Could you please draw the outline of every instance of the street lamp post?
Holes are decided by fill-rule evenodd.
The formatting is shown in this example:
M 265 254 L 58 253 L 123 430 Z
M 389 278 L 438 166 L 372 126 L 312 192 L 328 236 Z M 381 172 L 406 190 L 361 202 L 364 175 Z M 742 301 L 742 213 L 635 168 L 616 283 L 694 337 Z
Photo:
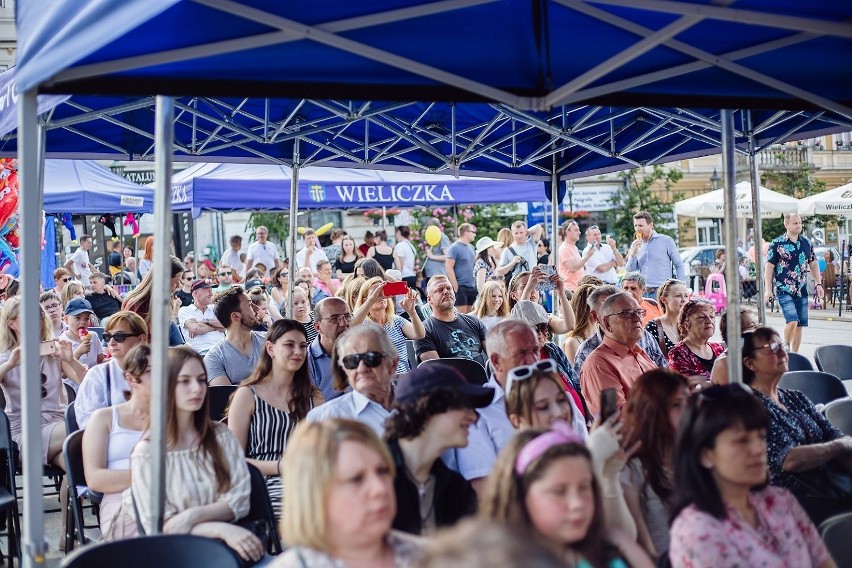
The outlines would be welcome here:
M 713 190 L 717 190 L 720 182 L 721 178 L 718 173 L 716 168 L 714 168 L 713 172 L 710 178 L 711 185 Z

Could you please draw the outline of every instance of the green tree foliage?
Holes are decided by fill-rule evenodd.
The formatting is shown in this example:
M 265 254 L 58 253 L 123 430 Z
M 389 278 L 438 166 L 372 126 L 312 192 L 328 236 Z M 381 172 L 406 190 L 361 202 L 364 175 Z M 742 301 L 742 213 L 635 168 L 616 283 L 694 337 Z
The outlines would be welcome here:
M 266 226 L 269 231 L 268 239 L 273 242 L 278 243 L 284 243 L 289 233 L 289 214 L 283 213 L 257 212 L 251 214 L 246 229 L 251 228 L 252 232 L 259 226 Z M 254 241 L 255 237 L 252 235 L 249 240 Z
M 773 190 L 783 194 L 792 196 L 799 199 L 823 192 L 826 188 L 825 182 L 813 176 L 813 169 L 810 164 L 804 163 L 801 166 L 763 172 L 764 183 Z M 762 235 L 765 240 L 770 241 L 784 233 L 783 216 L 772 219 L 763 219 L 762 224 Z M 826 227 L 829 222 L 838 220 L 837 216 L 817 215 L 805 219 L 810 227 Z
M 640 211 L 647 211 L 655 221 L 655 231 L 677 238 L 676 230 L 661 227 L 661 220 L 674 218 L 674 202 L 683 198 L 683 193 L 672 192 L 672 187 L 683 177 L 683 173 L 676 169 L 668 169 L 660 165 L 654 165 L 652 171 L 643 173 L 638 168 L 622 172 L 623 186 L 612 198 L 613 209 L 608 214 L 608 231 L 621 246 L 627 246 L 634 241 L 633 214 Z

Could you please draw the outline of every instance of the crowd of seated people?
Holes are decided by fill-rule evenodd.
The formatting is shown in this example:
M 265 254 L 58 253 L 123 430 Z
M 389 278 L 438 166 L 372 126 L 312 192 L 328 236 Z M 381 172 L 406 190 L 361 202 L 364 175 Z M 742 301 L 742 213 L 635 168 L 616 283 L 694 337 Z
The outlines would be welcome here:
M 200 535 L 224 541 L 245 564 L 301 567 L 429 565 L 430 558 L 458 554 L 458 539 L 471 525 L 496 535 L 508 558 L 516 541 L 555 566 L 652 566 L 663 560 L 674 566 L 835 566 L 815 527 L 834 514 L 852 511 L 852 496 L 828 500 L 813 489 L 822 481 L 852 476 L 852 439 L 833 427 L 803 394 L 777 387 L 787 367 L 787 353 L 775 330 L 758 326 L 751 310 L 742 311 L 742 384 L 727 384 L 726 343 L 716 342 L 716 310 L 673 278 L 662 283 L 649 303 L 644 278 L 634 273 L 618 288 L 591 272 L 569 293 L 561 277 L 522 257 L 539 251 L 537 231 L 513 225 L 506 254 L 497 261 L 498 240 L 481 243 L 493 275 L 471 288 L 482 294 L 473 300 L 457 274 L 432 272 L 421 295 L 395 261 L 407 266 L 407 253 L 390 246 L 382 233 L 363 255 L 352 239 L 340 233 L 326 251 L 312 233 L 291 266 L 259 232 L 248 262 L 231 253 L 203 277 L 174 256 L 169 260 L 173 302 L 169 330 L 150 329 L 154 263 L 135 288 L 101 318 L 102 338 L 88 332 L 98 315 L 92 302 L 57 270 L 57 289 L 42 293 L 42 341 L 55 341 L 56 351 L 41 357 L 43 462 L 63 467 L 61 449 L 65 435 L 66 382 L 77 392 L 75 406 L 89 487 L 105 494 L 100 510 L 102 540 L 133 538 L 156 530 L 150 524 L 151 340 L 168 337 L 165 514 L 163 532 Z M 0 312 L 0 379 L 14 438 L 20 442 L 19 299 L 9 288 Z M 250 467 L 260 471 L 286 551 L 273 559 L 264 536 L 244 525 L 250 499 Z M 469 223 L 453 251 L 430 250 L 430 260 L 452 257 L 445 270 L 464 266 L 473 228 Z M 224 418 L 210 415 L 210 390 L 232 388 Z M 108 302 L 107 278 L 90 278 L 99 310 Z M 554 315 L 542 306 L 544 289 L 561 299 Z M 473 361 L 478 376 L 461 371 L 456 359 Z

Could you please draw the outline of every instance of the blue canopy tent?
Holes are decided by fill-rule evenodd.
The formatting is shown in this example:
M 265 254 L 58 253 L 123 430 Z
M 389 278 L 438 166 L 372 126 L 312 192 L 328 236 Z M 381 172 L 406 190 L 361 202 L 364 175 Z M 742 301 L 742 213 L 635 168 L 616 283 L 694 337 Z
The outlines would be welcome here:
M 266 0 L 96 0 L 61 4 L 48 0 L 18 0 L 20 106 L 20 146 L 25 242 L 34 242 L 38 169 L 37 93 L 122 95 L 273 96 L 355 100 L 396 100 L 493 101 L 513 125 L 539 123 L 528 111 L 552 114 L 563 105 L 591 105 L 587 111 L 545 126 L 531 161 L 517 160 L 516 143 L 521 136 L 512 134 L 488 157 L 502 168 L 533 168 L 537 175 L 549 175 L 553 188 L 561 175 L 577 175 L 579 162 L 587 152 L 600 162 L 649 145 L 680 113 L 672 113 L 619 148 L 615 121 L 604 121 L 609 131 L 592 144 L 574 137 L 574 127 L 593 120 L 585 116 L 608 105 L 801 110 L 850 118 L 852 7 L 848 3 L 759 0 L 719 5 L 703 0 L 691 2 L 667 0 L 458 0 L 424 3 L 412 1 L 283 3 Z M 458 111 L 423 144 L 416 141 L 432 130 L 416 117 L 407 123 L 384 123 L 399 137 L 410 136 L 412 151 L 396 158 L 436 169 L 437 156 L 448 158 L 439 166 L 454 174 L 502 120 L 465 132 L 452 127 Z M 168 178 L 173 141 L 185 146 L 192 138 L 179 138 L 171 117 L 186 112 L 171 99 L 159 97 L 156 122 L 159 234 L 154 306 L 167 304 Z M 292 129 L 284 155 L 294 167 L 291 200 L 298 201 L 298 175 L 313 143 L 350 157 L 346 119 L 370 108 L 339 109 L 340 127 L 320 140 L 303 141 L 300 114 L 268 116 Z M 710 128 L 721 135 L 727 187 L 734 189 L 734 148 L 755 154 L 759 119 L 747 115 L 735 131 L 733 112 L 723 111 Z M 31 565 L 43 550 L 37 494 L 27 493 L 25 558 Z M 24 291 L 24 374 L 37 366 L 34 304 Z M 28 412 L 24 444 L 37 448 L 38 390 L 24 385 L 23 400 Z M 351 161 L 372 159 L 396 152 L 394 137 L 378 148 L 364 136 L 363 153 Z M 236 148 L 244 139 L 274 139 L 280 132 L 259 128 L 222 143 Z M 163 449 L 161 405 L 152 408 L 154 446 Z M 153 516 L 160 515 L 161 465 L 155 460 Z M 36 454 L 29 453 L 27 490 L 38 487 Z M 640 164 L 675 155 L 685 142 L 658 148 L 658 153 Z M 164 348 L 154 341 L 154 375 L 163 375 Z M 702 134 L 702 118 L 690 114 L 688 128 Z M 154 312 L 156 329 L 165 328 L 165 309 Z M 730 373 L 736 380 L 737 345 L 732 345 Z M 237 107 L 219 118 L 224 124 L 243 111 Z M 435 155 L 430 148 L 433 139 L 448 149 Z M 24 275 L 38 270 L 30 259 L 23 263 Z M 730 318 L 729 335 L 737 337 L 737 318 Z M 161 385 L 155 384 L 154 398 L 162 403 Z M 640 116 L 623 128 L 642 127 Z M 266 107 L 256 116 L 266 119 Z
M 411 173 L 340 168 L 306 167 L 300 170 L 298 185 L 300 207 L 309 209 L 381 206 L 449 205 L 457 204 L 541 201 L 545 199 L 544 182 L 538 181 L 473 178 Z M 175 211 L 192 211 L 196 217 L 203 210 L 229 211 L 247 209 L 273 211 L 289 210 L 291 205 L 289 193 L 292 180 L 292 169 L 285 166 L 221 163 L 195 165 L 171 177 L 172 207 Z
M 150 213 L 153 209 L 153 200 L 154 194 L 152 190 L 131 182 L 92 161 L 58 160 L 46 160 L 44 168 L 44 210 L 48 213 L 95 214 L 102 213 Z

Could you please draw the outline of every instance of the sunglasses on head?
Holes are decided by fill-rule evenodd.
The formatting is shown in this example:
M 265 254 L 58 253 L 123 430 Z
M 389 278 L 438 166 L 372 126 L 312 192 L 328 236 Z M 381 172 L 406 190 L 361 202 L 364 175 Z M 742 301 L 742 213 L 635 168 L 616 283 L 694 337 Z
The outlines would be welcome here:
M 385 356 L 381 353 L 373 351 L 368 351 L 370 352 L 351 354 L 346 356 L 341 359 L 344 367 L 349 370 L 353 370 L 357 368 L 362 360 L 366 366 L 370 368 L 378 367 L 382 362 Z
M 505 392 L 506 396 L 510 393 L 513 383 L 525 380 L 535 375 L 548 374 L 556 371 L 556 364 L 554 360 L 550 359 L 545 359 L 529 365 L 516 367 L 509 371 Z
M 103 338 L 107 343 L 114 339 L 117 343 L 121 344 L 129 337 L 137 337 L 143 334 L 139 333 L 135 333 L 117 332 L 114 333 L 106 332 L 103 334 Z

